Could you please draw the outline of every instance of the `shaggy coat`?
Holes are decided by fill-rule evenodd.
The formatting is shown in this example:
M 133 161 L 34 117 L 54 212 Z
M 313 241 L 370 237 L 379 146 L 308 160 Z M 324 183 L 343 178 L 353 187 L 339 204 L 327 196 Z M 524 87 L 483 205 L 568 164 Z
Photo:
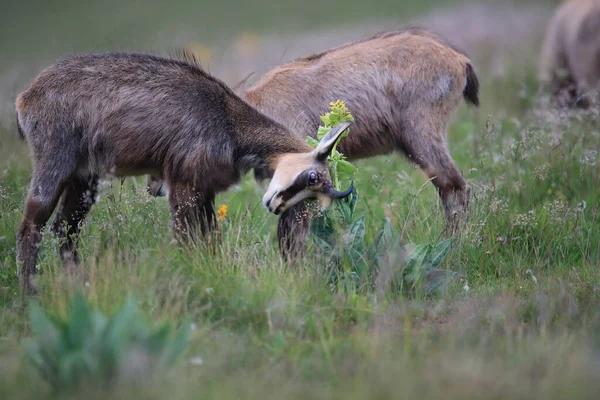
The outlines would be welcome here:
M 339 99 L 344 100 L 355 118 L 352 133 L 340 142 L 339 150 L 351 160 L 397 152 L 404 154 L 422 168 L 437 189 L 445 209 L 448 232 L 454 233 L 468 206 L 469 188 L 449 153 L 447 143 L 447 127 L 456 109 L 463 99 L 471 105 L 479 105 L 479 83 L 471 62 L 465 54 L 435 34 L 420 28 L 408 29 L 382 33 L 370 38 L 350 43 L 299 59 L 273 69 L 241 96 L 249 103 L 302 137 L 309 136 L 316 137 L 321 115 L 328 111 L 330 102 Z M 303 205 L 299 204 L 287 211 L 279 221 L 280 245 L 284 251 L 292 249 L 295 254 L 300 251 L 309 225 L 307 213 Z M 155 196 L 163 186 L 155 179 L 149 178 L 149 190 Z M 272 172 L 267 169 L 254 169 L 258 181 L 270 177 Z
M 540 70 L 541 80 L 548 85 L 559 105 L 576 105 L 585 106 L 591 101 L 598 100 L 598 92 L 600 88 L 600 0 L 569 0 L 564 2 L 558 7 L 550 21 L 547 28 L 540 61 Z
M 194 239 L 198 222 L 202 235 L 215 227 L 214 199 L 217 193 L 225 190 L 238 181 L 241 175 L 253 168 L 267 168 L 276 172 L 263 202 L 271 212 L 280 213 L 304 198 L 317 197 L 325 206 L 330 198 L 346 196 L 332 189 L 326 159 L 334 144 L 348 124 L 333 128 L 315 151 L 299 136 L 248 105 L 223 83 L 204 72 L 193 60 L 161 58 L 153 55 L 129 53 L 81 54 L 62 60 L 43 71 L 25 92 L 18 96 L 16 104 L 19 133 L 28 141 L 34 165 L 22 223 L 18 235 L 17 259 L 20 265 L 24 288 L 31 289 L 30 275 L 34 273 L 41 236 L 41 230 L 60 201 L 53 229 L 62 238 L 61 255 L 66 266 L 78 264 L 74 236 L 95 200 L 98 178 L 108 174 L 119 176 L 153 174 L 165 180 L 170 189 L 169 196 L 174 233 L 179 240 Z
M 454 233 L 468 206 L 469 188 L 448 152 L 447 139 L 447 128 L 454 112 L 463 98 L 467 103 L 477 106 L 479 84 L 470 60 L 460 51 L 432 33 L 418 28 L 383 33 L 367 39 L 351 43 L 300 59 L 272 70 L 242 96 L 248 102 L 301 136 L 315 136 L 320 122 L 319 116 L 326 112 L 330 101 L 340 99 L 344 100 L 355 118 L 352 133 L 340 142 L 339 150 L 351 160 L 397 152 L 404 154 L 422 168 L 437 189 L 445 209 L 448 232 Z M 300 251 L 304 238 L 300 232 L 307 232 L 308 224 L 302 203 L 288 210 L 279 221 L 280 238 L 288 238 L 279 244 L 284 247 L 291 247 L 293 252 Z M 258 170 L 257 179 L 270 175 L 263 170 Z M 299 227 L 298 221 L 304 221 L 304 228 Z M 299 241 L 298 247 L 294 245 L 294 239 Z

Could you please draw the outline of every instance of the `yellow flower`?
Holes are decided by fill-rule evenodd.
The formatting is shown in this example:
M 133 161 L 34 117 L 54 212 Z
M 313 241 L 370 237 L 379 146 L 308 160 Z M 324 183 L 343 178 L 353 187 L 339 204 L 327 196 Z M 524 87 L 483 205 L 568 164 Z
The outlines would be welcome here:
M 222 204 L 219 208 L 217 212 L 218 214 L 218 219 L 219 221 L 223 221 L 225 218 L 227 214 L 228 208 L 226 204 Z
M 336 109 L 334 108 L 340 109 L 344 109 L 346 108 L 345 101 L 339 100 L 337 100 L 337 101 L 329 103 L 331 109 Z
M 330 102 L 330 106 L 331 112 L 327 114 L 337 116 L 336 120 L 343 121 L 352 121 L 354 120 L 344 101 L 338 100 L 334 102 Z

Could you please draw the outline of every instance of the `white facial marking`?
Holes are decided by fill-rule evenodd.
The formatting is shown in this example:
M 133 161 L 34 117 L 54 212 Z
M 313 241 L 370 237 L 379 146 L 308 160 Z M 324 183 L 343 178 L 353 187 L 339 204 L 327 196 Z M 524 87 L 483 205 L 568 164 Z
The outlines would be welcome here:
M 276 166 L 273 177 L 266 192 L 263 197 L 263 203 L 268 210 L 276 214 L 280 214 L 288 208 L 307 198 L 314 197 L 318 197 L 321 204 L 324 208 L 328 207 L 331 201 L 327 196 L 314 190 L 304 188 L 298 191 L 291 198 L 284 200 L 282 197 L 282 193 L 291 187 L 294 183 L 299 174 L 310 169 L 325 168 L 327 167 L 317 160 L 325 160 L 336 142 L 341 135 L 352 123 L 348 121 L 336 125 L 323 137 L 314 151 L 307 153 L 290 153 L 281 155 L 276 162 Z
M 297 176 L 302 172 L 310 168 L 314 165 L 314 152 L 309 153 L 283 154 L 279 159 L 270 183 L 263 197 L 263 205 L 271 212 L 278 211 L 278 214 L 284 211 L 291 206 L 304 199 L 315 195 L 312 190 L 304 190 L 298 193 L 283 204 L 283 199 L 278 195 L 293 184 Z

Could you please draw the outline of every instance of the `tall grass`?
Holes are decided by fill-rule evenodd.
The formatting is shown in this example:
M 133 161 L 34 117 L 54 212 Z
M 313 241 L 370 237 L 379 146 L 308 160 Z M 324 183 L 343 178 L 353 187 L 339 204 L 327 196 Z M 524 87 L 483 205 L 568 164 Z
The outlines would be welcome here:
M 600 390 L 599 320 L 600 292 L 600 155 L 600 121 L 595 111 L 559 112 L 550 108 L 535 84 L 533 67 L 518 67 L 493 78 L 489 67 L 482 68 L 482 109 L 474 110 L 461 106 L 450 128 L 450 151 L 473 188 L 471 212 L 464 232 L 457 239 L 441 267 L 457 273 L 446 291 L 435 296 L 397 290 L 392 285 L 345 285 L 331 280 L 329 268 L 314 242 L 309 244 L 306 259 L 290 267 L 279 256 L 275 239 L 276 217 L 267 214 L 260 204 L 261 191 L 248 175 L 237 187 L 217 197 L 217 205 L 228 204 L 229 213 L 220 226 L 220 243 L 214 251 L 203 246 L 184 251 L 171 240 L 167 202 L 147 196 L 141 178 L 104 182 L 99 199 L 83 227 L 79 244 L 84 277 L 76 282 L 62 271 L 57 240 L 45 233 L 39 260 L 40 304 L 54 315 L 66 317 L 73 292 L 82 289 L 94 307 L 107 314 L 121 307 L 129 293 L 136 293 L 140 309 L 156 321 L 177 325 L 189 317 L 196 326 L 184 358 L 164 377 L 85 394 L 91 398 L 310 398 L 521 398 L 596 398 Z M 0 123 L 0 313 L 0 398 L 37 398 L 49 396 L 50 390 L 26 361 L 19 343 L 32 334 L 20 298 L 15 262 L 15 234 L 20 221 L 30 168 L 25 144 L 16 139 L 13 118 Z M 365 243 L 372 243 L 385 218 L 401 235 L 402 243 L 426 244 L 440 241 L 445 217 L 435 189 L 418 169 L 396 155 L 360 161 L 355 183 L 361 196 L 356 215 L 365 217 Z
M 458 273 L 446 294 L 432 298 L 404 294 L 391 288 L 333 285 L 314 244 L 310 244 L 307 259 L 290 269 L 278 255 L 274 236 L 275 220 L 260 207 L 260 191 L 249 177 L 233 190 L 218 197 L 217 203 L 229 205 L 229 214 L 220 226 L 220 244 L 214 253 L 202 246 L 187 252 L 173 243 L 169 230 L 169 217 L 166 202 L 148 197 L 141 180 L 107 181 L 80 237 L 84 274 L 83 282 L 75 282 L 63 273 L 56 240 L 46 233 L 40 253 L 40 302 L 56 315 L 66 316 L 73 291 L 81 286 L 94 306 L 108 313 L 119 307 L 129 293 L 137 293 L 142 310 L 158 321 L 180 322 L 188 316 L 197 324 L 189 351 L 165 382 L 148 382 L 134 392 L 154 399 L 167 395 L 186 398 L 192 393 L 213 397 L 342 398 L 415 396 L 461 398 L 562 398 L 569 396 L 593 398 L 599 388 L 595 375 L 600 372 L 597 331 L 600 281 L 599 207 L 600 191 L 598 187 L 600 137 L 597 116 L 579 112 L 562 114 L 543 107 L 544 101 L 533 90 L 527 110 L 475 111 L 462 107 L 451 129 L 452 152 L 474 188 L 472 211 L 465 232 L 459 237 L 443 267 Z M 444 220 L 437 195 L 422 173 L 399 158 L 393 156 L 361 161 L 356 183 L 362 198 L 357 213 L 366 217 L 366 241 L 371 243 L 385 217 L 401 233 L 403 242 L 421 244 L 440 240 Z M 4 161 L 0 197 L 1 226 L 0 317 L 0 388 L 12 397 L 35 397 L 49 390 L 24 362 L 18 343 L 30 333 L 19 299 L 14 259 L 15 236 L 28 177 L 27 160 L 19 149 Z M 134 389 L 124 386 L 114 394 L 128 399 Z M 484 89 L 484 104 L 494 87 Z

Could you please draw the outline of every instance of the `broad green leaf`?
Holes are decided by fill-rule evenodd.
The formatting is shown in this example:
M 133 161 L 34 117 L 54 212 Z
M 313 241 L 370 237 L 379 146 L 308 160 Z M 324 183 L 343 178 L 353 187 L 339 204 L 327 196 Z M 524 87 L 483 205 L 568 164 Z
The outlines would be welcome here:
M 364 215 L 353 221 L 348 230 L 347 239 L 347 244 L 353 248 L 362 248 L 364 242 L 365 230 L 365 220 Z
M 345 273 L 344 273 L 341 278 L 341 282 L 346 290 L 350 292 L 356 292 L 360 285 L 360 277 L 358 273 L 354 271 L 350 271 Z
M 384 221 L 384 228 L 376 236 L 373 242 L 372 249 L 372 256 L 376 264 L 380 267 L 384 256 L 386 263 L 398 263 L 401 259 L 401 255 L 405 252 L 401 244 L 398 232 L 393 227 L 390 220 L 386 218 Z
M 365 221 L 364 216 L 362 216 L 355 220 L 350 226 L 346 235 L 346 242 L 345 246 L 347 255 L 355 271 L 362 273 L 365 267 L 364 252 Z
M 417 245 L 413 247 L 410 253 L 406 257 L 404 269 L 403 273 L 406 278 L 413 283 L 417 281 L 421 278 L 421 269 L 424 263 L 427 256 L 431 250 L 432 246 L 429 244 L 423 245 Z
M 426 277 L 423 287 L 426 296 L 430 296 L 444 291 L 450 284 L 453 280 L 457 274 L 455 272 L 447 270 L 432 270 Z
M 335 202 L 333 207 L 335 211 L 333 214 L 335 214 L 338 221 L 340 221 L 344 225 L 348 225 L 352 222 L 354 214 L 356 210 L 358 199 L 358 195 L 355 188 L 352 193 L 346 198 Z
M 337 218 L 344 226 L 350 224 L 353 218 L 354 211 L 353 208 L 353 204 L 348 201 L 343 200 L 336 202 L 335 207 Z
M 99 312 L 93 311 L 91 316 L 90 321 L 92 328 L 90 331 L 90 335 L 88 338 L 88 342 L 92 342 L 85 345 L 94 343 L 98 343 L 103 333 L 106 328 L 107 322 L 106 318 Z
M 455 239 L 454 238 L 450 238 L 437 243 L 432 253 L 431 262 L 434 269 L 438 267 L 449 252 L 453 243 Z
M 68 391 L 89 384 L 110 384 L 123 365 L 124 358 L 134 348 L 144 347 L 150 356 L 155 358 L 155 363 L 165 366 L 171 364 L 187 345 L 189 334 L 189 322 L 172 338 L 170 334 L 171 330 L 168 324 L 151 332 L 135 307 L 135 298 L 129 297 L 126 303 L 118 312 L 107 319 L 100 313 L 91 309 L 87 300 L 82 293 L 77 293 L 71 303 L 71 314 L 66 322 L 48 315 L 36 304 L 32 303 L 30 307 L 31 326 L 36 338 L 24 340 L 24 348 L 28 358 L 43 378 L 59 391 Z
M 319 141 L 309 136 L 307 138 L 307 143 L 313 147 L 314 148 L 318 147 Z
M 337 166 L 339 174 L 340 173 L 345 173 L 351 176 L 352 176 L 356 173 L 357 169 L 356 167 L 347 161 L 343 159 L 338 161 Z
M 183 323 L 179 329 L 177 333 L 166 349 L 164 357 L 164 361 L 168 367 L 169 366 L 172 365 L 183 352 L 187 345 L 192 332 L 191 327 L 191 321 L 186 319 Z
M 36 303 L 31 303 L 29 312 L 30 316 L 31 329 L 36 334 L 38 342 L 39 353 L 44 362 L 50 366 L 57 366 L 58 360 L 63 352 L 67 350 L 67 344 L 62 332 L 57 326 Z
M 74 296 L 71 305 L 70 319 L 69 319 L 67 331 L 68 341 L 71 348 L 81 348 L 83 345 L 85 340 L 93 334 L 94 328 L 92 316 L 92 312 L 85 297 L 81 291 L 77 291 Z
M 163 326 L 156 330 L 151 334 L 146 342 L 146 346 L 148 350 L 152 353 L 159 353 L 163 351 L 171 333 L 171 328 L 168 324 L 164 324 Z
M 322 214 L 315 218 L 313 220 L 311 224 L 311 234 L 313 237 L 317 237 L 321 240 L 327 242 L 330 248 L 334 241 L 334 237 L 335 233 L 331 219 L 329 211 L 323 211 Z
M 26 354 L 32 363 L 38 367 L 43 365 L 44 361 L 40 354 L 39 346 L 37 342 L 32 339 L 25 339 L 22 343 Z
M 61 359 L 59 365 L 59 376 L 58 378 L 61 386 L 71 389 L 77 388 L 82 382 L 85 377 L 90 375 L 91 371 L 85 357 L 84 353 L 80 351 L 73 351 L 64 355 Z
M 331 254 L 332 250 L 332 247 L 330 243 L 329 243 L 321 237 L 317 235 L 316 235 L 312 237 L 312 238 L 317 247 L 321 250 L 320 251 L 326 254 Z
M 38 370 L 41 376 L 49 382 L 52 386 L 57 387 L 58 385 L 58 369 L 56 365 L 50 364 L 47 363 L 42 356 L 39 344 L 32 339 L 25 339 L 23 342 L 24 349 L 27 357 L 30 361 Z
M 356 171 L 356 168 L 344 160 L 340 160 L 337 165 L 337 173 L 339 181 L 342 185 L 341 189 L 343 190 L 345 186 L 349 185 L 353 179 Z M 346 164 L 349 164 L 352 168 L 348 168 Z
M 127 345 L 132 339 L 134 328 L 136 324 L 136 311 L 135 300 L 131 295 L 121 310 L 109 320 L 101 338 L 102 342 L 101 349 L 102 358 L 102 363 L 112 375 L 116 370 L 116 366 L 120 363 L 121 359 L 124 355 L 124 351 Z

